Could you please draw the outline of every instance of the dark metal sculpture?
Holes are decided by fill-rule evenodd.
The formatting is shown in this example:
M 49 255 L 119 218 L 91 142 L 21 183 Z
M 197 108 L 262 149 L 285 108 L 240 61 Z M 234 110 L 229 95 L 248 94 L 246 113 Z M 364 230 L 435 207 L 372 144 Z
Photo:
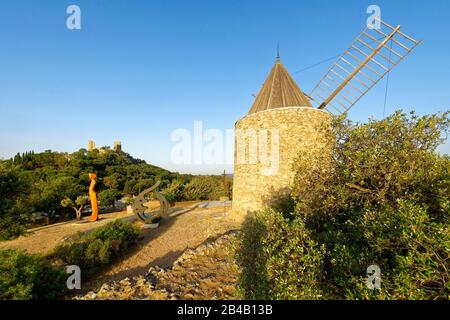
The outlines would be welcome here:
M 157 219 L 167 217 L 170 205 L 166 198 L 160 193 L 154 190 L 159 186 L 161 182 L 160 180 L 151 187 L 143 191 L 136 197 L 134 201 L 131 205 L 133 212 L 140 220 L 146 224 L 151 224 L 155 223 Z M 152 194 L 160 202 L 160 206 L 159 210 L 148 212 L 144 212 L 149 209 L 145 204 L 151 200 L 146 197 Z

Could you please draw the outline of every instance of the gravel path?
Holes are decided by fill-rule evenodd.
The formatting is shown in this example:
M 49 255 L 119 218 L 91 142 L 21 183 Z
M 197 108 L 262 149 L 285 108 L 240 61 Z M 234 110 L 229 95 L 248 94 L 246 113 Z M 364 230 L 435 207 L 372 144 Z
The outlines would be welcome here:
M 80 231 L 81 232 L 100 227 L 101 226 L 109 222 L 119 218 L 129 217 L 133 216 L 124 211 L 120 211 L 118 212 L 108 213 L 100 215 L 100 220 L 96 222 L 86 222 L 90 218 L 88 217 L 83 218 L 86 223 L 77 223 L 76 221 L 63 223 L 43 228 L 39 228 L 35 231 L 30 232 L 25 235 L 13 240 L 0 242 L 0 250 L 9 249 L 15 249 L 24 250 L 30 253 L 44 253 L 42 254 L 50 253 L 57 245 L 61 244 L 65 237 L 75 234 Z
M 26 251 L 33 254 L 38 253 L 46 254 L 51 252 L 55 247 L 63 242 L 63 240 L 79 232 L 83 232 L 100 227 L 111 221 L 124 218 L 126 219 L 133 220 L 134 214 L 129 214 L 125 210 L 116 212 L 100 214 L 99 216 L 99 220 L 93 223 L 88 221 L 89 217 L 84 217 L 82 223 L 76 221 L 76 220 L 50 225 L 33 229 L 25 235 L 13 240 L 0 242 L 0 250 L 11 249 L 17 249 Z M 198 202 L 195 201 L 177 202 L 174 208 L 187 208 Z
M 195 299 L 222 300 L 237 299 L 235 288 L 238 276 L 238 268 L 233 259 L 233 247 L 232 243 L 236 232 L 231 231 L 226 234 L 206 242 L 195 249 L 187 249 L 173 264 L 172 269 L 163 269 L 157 266 L 149 269 L 147 273 L 131 278 L 127 277 L 119 281 L 108 281 L 95 290 L 82 295 L 77 295 L 72 299 L 91 300 L 136 300 L 176 300 L 180 299 L 187 300 Z
M 83 284 L 81 294 L 89 291 L 98 289 L 103 283 L 110 281 L 117 281 L 126 278 L 130 278 L 141 275 L 145 275 L 151 266 L 158 266 L 162 268 L 171 268 L 176 259 L 188 248 L 196 248 L 209 239 L 219 236 L 226 233 L 231 230 L 235 230 L 240 227 L 234 220 L 229 219 L 228 215 L 223 208 L 204 209 L 200 208 L 180 215 L 175 217 L 170 217 L 162 221 L 159 228 L 142 230 L 142 235 L 143 239 L 139 241 L 137 245 L 125 258 L 106 269 L 103 272 L 88 283 Z

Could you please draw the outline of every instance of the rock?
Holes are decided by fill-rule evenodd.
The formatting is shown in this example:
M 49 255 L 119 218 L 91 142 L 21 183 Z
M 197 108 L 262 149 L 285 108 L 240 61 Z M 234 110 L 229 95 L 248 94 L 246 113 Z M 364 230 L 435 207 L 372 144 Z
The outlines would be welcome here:
M 107 291 L 111 289 L 111 287 L 106 283 L 101 286 L 100 291 Z
M 95 299 L 97 297 L 96 293 L 95 293 L 91 291 L 92 292 L 90 292 L 85 296 L 89 299 Z

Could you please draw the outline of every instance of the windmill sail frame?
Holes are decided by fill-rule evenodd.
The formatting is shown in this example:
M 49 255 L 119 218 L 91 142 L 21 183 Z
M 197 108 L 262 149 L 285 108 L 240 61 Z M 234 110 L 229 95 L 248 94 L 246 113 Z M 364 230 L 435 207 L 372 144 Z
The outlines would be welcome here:
M 337 60 L 334 64 L 314 88 L 309 95 L 312 103 L 316 105 L 318 109 L 326 109 L 331 112 L 329 108 L 333 109 L 333 113 L 343 114 L 347 112 L 374 86 L 414 49 L 414 48 L 422 42 L 407 35 L 400 31 L 401 25 L 394 27 L 378 18 L 375 19 L 380 22 L 380 29 L 366 27 L 358 36 L 350 46 Z

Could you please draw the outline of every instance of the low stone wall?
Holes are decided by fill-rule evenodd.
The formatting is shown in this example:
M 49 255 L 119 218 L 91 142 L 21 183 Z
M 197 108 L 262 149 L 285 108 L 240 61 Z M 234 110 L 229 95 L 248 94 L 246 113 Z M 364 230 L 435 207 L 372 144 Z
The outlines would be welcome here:
M 251 114 L 240 119 L 235 126 L 235 147 L 233 197 L 233 215 L 243 218 L 249 213 L 257 211 L 265 207 L 282 194 L 289 193 L 295 173 L 293 166 L 300 152 L 306 153 L 311 162 L 304 165 L 304 170 L 308 170 L 309 164 L 313 165 L 315 157 L 329 146 L 331 134 L 331 117 L 328 112 L 313 108 L 299 107 L 289 107 L 285 108 L 278 108 Z M 257 148 L 251 147 L 251 141 L 255 141 L 256 136 Z M 278 159 L 275 155 L 278 149 Z

